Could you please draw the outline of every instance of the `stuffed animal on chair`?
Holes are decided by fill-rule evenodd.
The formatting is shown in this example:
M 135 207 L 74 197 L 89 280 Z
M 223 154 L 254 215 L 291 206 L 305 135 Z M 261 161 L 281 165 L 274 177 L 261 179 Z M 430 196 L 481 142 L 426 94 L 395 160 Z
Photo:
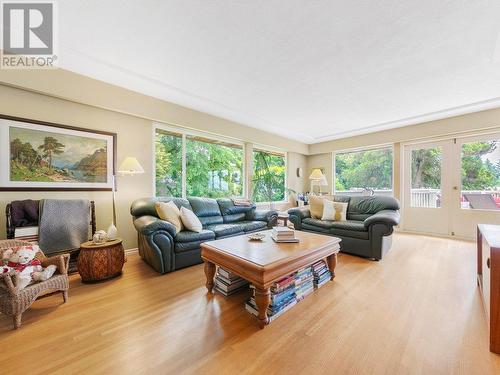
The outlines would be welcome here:
M 8 260 L 7 265 L 2 268 L 3 273 L 13 271 L 19 273 L 20 279 L 19 289 L 22 289 L 29 285 L 32 281 L 44 281 L 50 278 L 55 272 L 57 268 L 55 265 L 50 265 L 44 269 L 41 264 L 40 260 L 35 258 L 39 250 L 37 246 L 26 246 L 13 250 L 6 250 L 3 255 L 4 260 L 8 255 Z

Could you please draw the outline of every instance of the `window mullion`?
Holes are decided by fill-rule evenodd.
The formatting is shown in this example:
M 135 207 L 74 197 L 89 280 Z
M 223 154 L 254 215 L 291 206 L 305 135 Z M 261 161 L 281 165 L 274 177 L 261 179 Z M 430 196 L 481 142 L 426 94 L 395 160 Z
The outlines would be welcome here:
M 187 194 L 186 189 L 187 191 L 187 184 L 186 177 L 187 173 L 186 158 L 186 135 L 184 132 L 182 135 L 182 184 L 182 198 L 186 198 Z

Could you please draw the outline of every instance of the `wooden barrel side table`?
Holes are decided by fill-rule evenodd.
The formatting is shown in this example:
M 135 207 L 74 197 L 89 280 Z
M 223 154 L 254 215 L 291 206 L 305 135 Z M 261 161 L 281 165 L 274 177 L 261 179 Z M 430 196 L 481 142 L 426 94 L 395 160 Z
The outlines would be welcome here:
M 81 277 L 83 282 L 92 282 L 106 280 L 120 275 L 121 274 L 124 262 L 124 251 L 121 238 L 100 244 L 96 244 L 91 241 L 81 244 L 77 264 L 78 271 Z

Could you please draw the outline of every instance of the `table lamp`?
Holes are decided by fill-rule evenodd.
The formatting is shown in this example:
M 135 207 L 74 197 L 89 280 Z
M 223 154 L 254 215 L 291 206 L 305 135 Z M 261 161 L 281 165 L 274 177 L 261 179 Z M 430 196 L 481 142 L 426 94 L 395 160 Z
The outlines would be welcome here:
M 314 168 L 309 178 L 311 181 L 311 194 L 315 193 L 314 192 L 314 182 L 317 181 L 321 181 L 324 177 L 323 173 L 322 173 L 321 169 L 317 168 Z

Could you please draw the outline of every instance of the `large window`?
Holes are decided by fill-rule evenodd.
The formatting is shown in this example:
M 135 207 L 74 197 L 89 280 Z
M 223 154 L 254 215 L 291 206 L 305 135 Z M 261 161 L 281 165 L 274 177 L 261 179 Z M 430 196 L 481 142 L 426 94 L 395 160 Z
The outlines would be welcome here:
M 253 195 L 252 197 L 255 202 L 269 202 L 282 201 L 285 199 L 286 167 L 286 159 L 285 154 L 266 150 L 254 149 L 253 154 Z
M 370 189 L 374 190 L 375 194 L 381 194 L 392 195 L 393 156 L 392 146 L 377 149 L 349 152 L 335 153 L 335 194 L 360 194 L 366 189 Z
M 188 135 L 186 143 L 186 163 L 187 169 L 186 182 L 187 196 L 211 197 L 215 198 L 224 197 L 241 197 L 243 194 L 243 166 L 244 158 L 242 146 Z
M 183 134 L 157 127 L 155 134 L 155 179 L 156 195 L 177 197 L 188 196 L 211 197 L 215 198 L 222 197 L 239 197 L 243 196 L 244 179 L 243 174 L 244 156 L 243 145 L 190 134 Z M 185 181 L 183 181 L 183 160 L 185 160 Z
M 461 208 L 468 209 L 479 209 L 500 210 L 500 142 L 496 139 L 463 143 L 461 147 L 461 191 L 460 200 Z
M 157 128 L 155 138 L 155 172 L 156 195 L 168 197 L 182 197 L 182 135 L 158 129 Z

